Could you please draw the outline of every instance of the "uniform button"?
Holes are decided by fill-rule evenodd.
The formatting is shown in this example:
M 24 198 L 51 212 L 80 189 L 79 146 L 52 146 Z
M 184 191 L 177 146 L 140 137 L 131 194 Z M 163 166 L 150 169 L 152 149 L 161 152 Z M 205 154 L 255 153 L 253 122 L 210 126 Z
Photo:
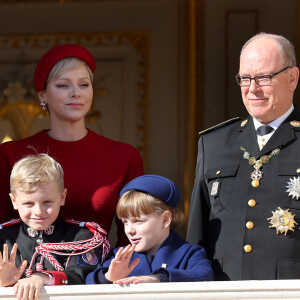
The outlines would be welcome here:
M 252 229 L 254 226 L 253 222 L 249 221 L 246 223 L 247 230 L 248 229 Z
M 219 175 L 221 172 L 219 169 L 216 173 L 216 175 Z
M 265 145 L 266 144 L 261 144 L 262 149 Z
M 256 205 L 256 201 L 253 199 L 251 199 L 248 201 L 248 205 L 252 207 L 254 207 Z
M 300 173 L 300 169 L 297 169 L 296 172 L 299 173 Z
M 252 251 L 252 246 L 248 244 L 249 245 L 245 245 L 244 247 L 244 251 L 248 253 Z
M 263 143 L 265 140 L 264 138 L 261 139 Z

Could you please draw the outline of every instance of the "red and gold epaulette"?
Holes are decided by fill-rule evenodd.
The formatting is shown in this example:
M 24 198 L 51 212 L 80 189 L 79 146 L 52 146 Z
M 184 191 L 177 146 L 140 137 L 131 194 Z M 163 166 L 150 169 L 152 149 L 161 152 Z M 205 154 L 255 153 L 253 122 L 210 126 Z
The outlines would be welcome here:
M 11 226 L 19 223 L 23 221 L 20 219 L 13 219 L 9 221 L 4 223 L 0 224 L 0 229 L 4 229 L 3 228 Z

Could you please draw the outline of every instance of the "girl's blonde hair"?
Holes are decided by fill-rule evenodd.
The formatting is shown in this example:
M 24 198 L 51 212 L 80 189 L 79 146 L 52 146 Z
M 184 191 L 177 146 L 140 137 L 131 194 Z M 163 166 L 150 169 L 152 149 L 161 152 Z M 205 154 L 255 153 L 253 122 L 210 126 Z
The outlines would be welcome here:
M 171 229 L 174 229 L 180 226 L 184 223 L 185 219 L 183 212 L 177 208 L 167 205 L 159 199 L 149 194 L 134 190 L 129 190 L 123 194 L 119 200 L 116 211 L 117 215 L 119 219 L 133 217 L 138 217 L 141 215 L 148 215 L 154 213 L 160 215 L 166 211 L 170 211 L 172 215 Z
M 42 154 L 32 155 L 27 156 L 16 162 L 12 170 L 10 178 L 10 183 L 11 193 L 14 194 L 16 190 L 18 190 L 26 192 L 30 192 L 35 190 L 39 184 L 44 183 L 55 183 L 60 191 L 63 192 L 64 188 L 64 173 L 62 168 L 60 164 L 47 154 L 43 153 Z
M 74 69 L 78 68 L 82 66 L 86 66 L 87 69 L 92 83 L 93 81 L 93 74 L 91 70 L 87 64 L 82 60 L 76 57 L 66 57 L 57 62 L 53 67 L 49 73 L 48 77 L 46 81 L 46 86 L 47 88 L 47 84 L 50 80 L 55 79 L 59 77 L 64 73 L 73 69 Z

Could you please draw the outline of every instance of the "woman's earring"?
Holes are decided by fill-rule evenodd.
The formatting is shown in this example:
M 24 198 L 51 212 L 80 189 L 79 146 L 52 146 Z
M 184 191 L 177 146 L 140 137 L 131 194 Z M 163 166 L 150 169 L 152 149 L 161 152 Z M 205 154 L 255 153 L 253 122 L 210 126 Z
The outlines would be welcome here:
M 42 101 L 40 104 L 42 108 L 42 110 L 45 110 L 46 108 L 46 102 Z

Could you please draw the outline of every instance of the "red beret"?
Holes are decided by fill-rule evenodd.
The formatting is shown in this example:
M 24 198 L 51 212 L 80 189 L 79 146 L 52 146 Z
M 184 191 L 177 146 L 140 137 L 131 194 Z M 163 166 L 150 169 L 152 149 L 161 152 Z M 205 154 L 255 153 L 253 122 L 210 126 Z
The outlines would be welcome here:
M 76 57 L 84 61 L 89 67 L 94 74 L 96 67 L 96 63 L 94 58 L 92 54 L 85 48 L 79 45 L 66 44 L 64 45 L 60 45 L 53 48 L 46 52 L 39 61 L 34 74 L 34 83 L 36 91 L 41 91 L 45 89 L 45 84 L 49 74 L 53 66 L 59 61 L 64 58 L 69 57 Z

